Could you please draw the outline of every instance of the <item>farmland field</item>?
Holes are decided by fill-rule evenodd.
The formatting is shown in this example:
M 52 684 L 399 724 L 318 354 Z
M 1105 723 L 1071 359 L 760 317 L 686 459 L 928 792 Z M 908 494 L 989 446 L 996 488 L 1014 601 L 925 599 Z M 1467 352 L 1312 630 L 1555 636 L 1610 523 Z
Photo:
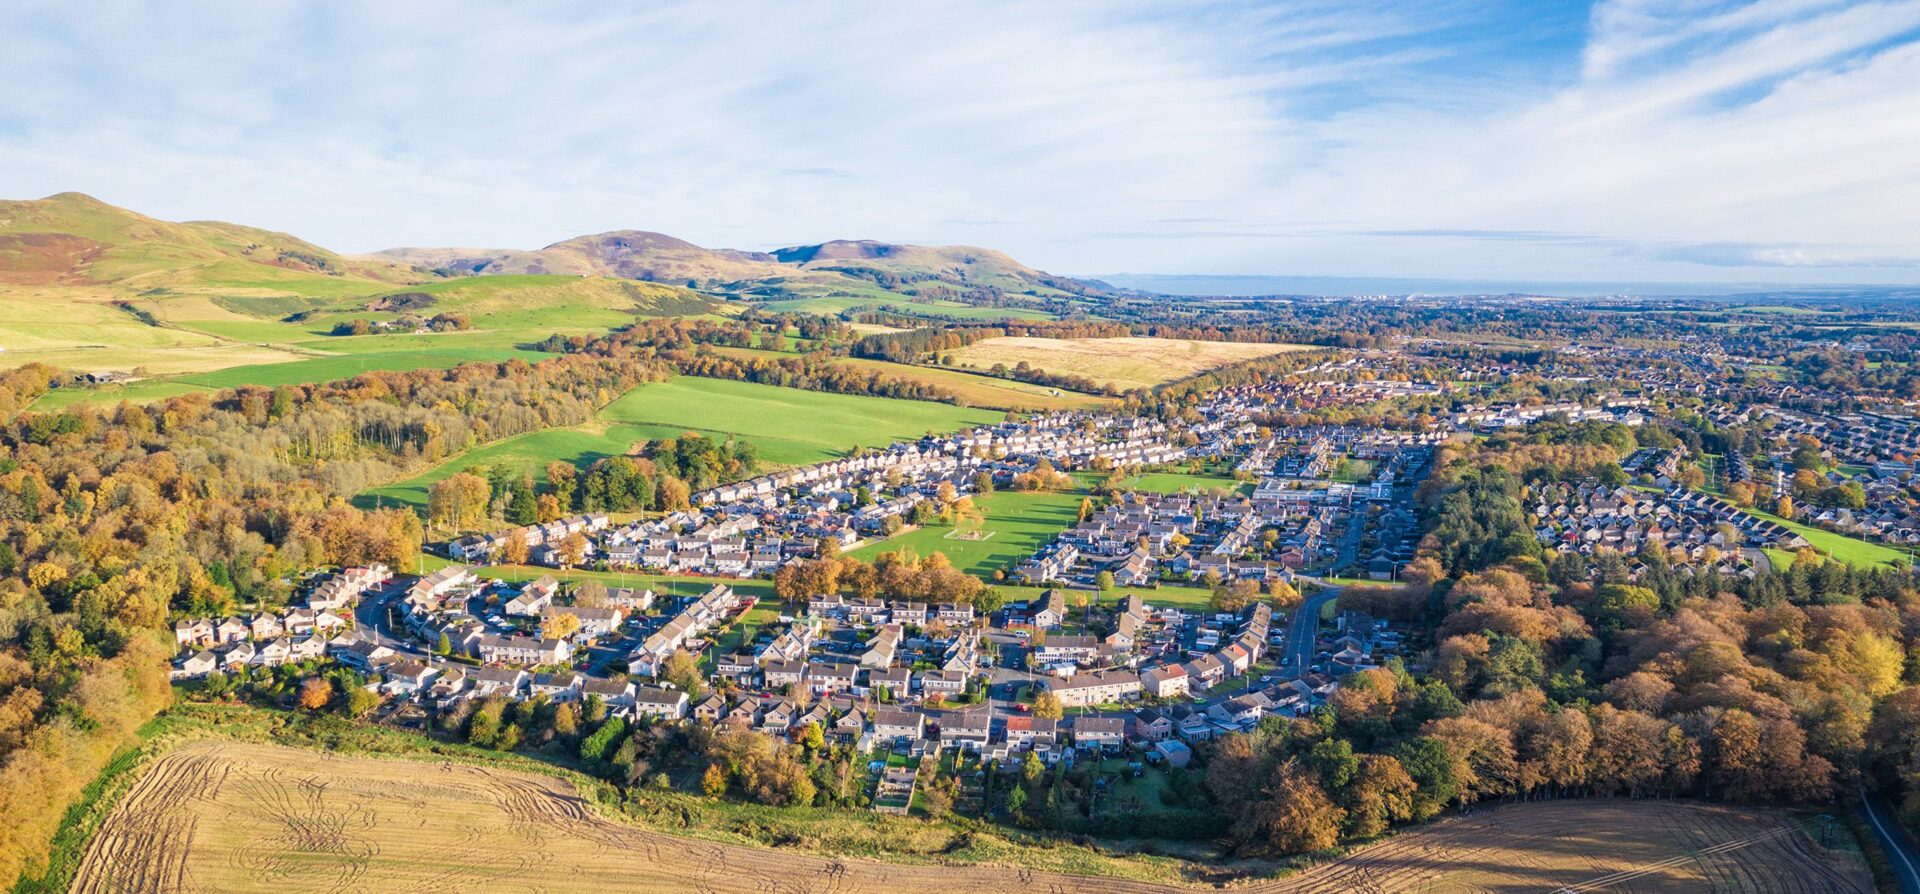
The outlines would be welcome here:
M 167 752 L 147 765 L 87 845 L 72 888 L 75 893 L 185 891 L 245 892 L 495 890 L 757 891 L 940 892 L 977 888 L 1061 892 L 1177 892 L 1196 888 L 1116 878 L 1090 878 L 918 853 L 939 863 L 895 863 L 733 843 L 711 826 L 692 827 L 699 840 L 656 832 L 607 818 L 569 782 L 554 776 L 452 760 L 375 759 L 265 744 L 202 741 Z M 1484 810 L 1399 834 L 1293 876 L 1245 884 L 1237 889 L 1268 894 L 1329 894 L 1347 891 L 1733 891 L 1870 893 L 1872 880 L 1853 852 L 1821 848 L 1786 812 L 1678 802 L 1616 800 L 1549 801 Z M 1081 852 L 1088 871 L 1116 872 L 1117 859 Z M 1164 864 L 1135 864 L 1130 869 L 1174 880 L 1178 870 Z M 1028 856 L 1059 862 L 1075 849 L 1040 850 Z M 926 825 L 905 821 L 895 833 Z
M 753 306 L 775 313 L 796 313 L 835 314 L 857 308 L 879 308 L 905 315 L 933 315 L 979 321 L 1006 319 L 1042 320 L 1053 319 L 1052 315 L 1033 309 L 978 307 L 959 303 L 911 298 L 875 288 L 867 296 L 840 295 L 756 302 Z
M 350 378 L 370 371 L 407 371 L 430 368 L 445 369 L 468 363 L 522 359 L 532 363 L 553 355 L 528 347 L 515 346 L 512 339 L 486 332 L 486 338 L 463 338 L 450 335 L 378 336 L 385 344 L 370 342 L 353 345 L 299 343 L 291 346 L 298 349 L 317 347 L 348 350 L 321 356 L 278 353 L 275 359 L 287 362 L 249 362 L 216 370 L 192 372 L 117 385 L 88 388 L 61 388 L 48 392 L 34 406 L 40 410 L 56 409 L 81 403 L 110 404 L 123 400 L 142 402 L 198 391 L 212 391 L 246 385 L 270 386 L 318 383 Z M 258 351 L 267 350 L 239 344 L 236 348 Z M 341 342 L 352 342 L 358 339 L 334 339 Z
M 1123 338 L 1057 339 L 1030 337 L 994 337 L 950 352 L 959 364 L 984 370 L 1001 363 L 1010 368 L 1023 361 L 1050 373 L 1083 375 L 1099 383 L 1110 383 L 1123 390 L 1162 384 L 1232 363 L 1292 351 L 1309 349 L 1299 345 L 1224 342 L 1130 337 Z
M 475 449 L 416 477 L 369 492 L 362 498 L 424 506 L 429 486 L 465 468 L 505 464 L 539 473 L 548 461 L 561 460 L 584 465 L 606 456 L 625 454 L 634 441 L 675 436 L 692 431 L 723 439 L 731 434 L 756 444 L 763 464 L 800 465 L 844 455 L 856 446 L 883 447 L 897 440 L 913 440 L 930 431 L 943 432 L 998 420 L 998 413 L 929 402 L 816 392 L 727 380 L 681 377 L 632 389 L 602 409 L 595 421 L 579 427 L 533 432 Z
M 1026 412 L 1100 408 L 1114 403 L 1114 399 L 1078 393 L 957 370 L 904 364 L 874 359 L 842 357 L 827 362 L 919 382 L 946 389 L 965 406 Z M 762 349 L 725 346 L 713 348 L 718 353 L 744 358 L 781 359 L 803 352 L 804 339 L 791 339 L 789 352 L 776 352 Z

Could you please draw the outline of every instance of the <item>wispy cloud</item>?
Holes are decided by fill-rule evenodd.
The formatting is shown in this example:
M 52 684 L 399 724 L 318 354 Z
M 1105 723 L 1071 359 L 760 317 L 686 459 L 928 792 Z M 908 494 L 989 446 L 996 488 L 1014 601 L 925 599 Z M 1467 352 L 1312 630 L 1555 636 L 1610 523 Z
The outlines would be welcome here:
M 635 226 L 742 248 L 851 236 L 992 244 L 1048 269 L 1611 278 L 1747 277 L 1769 269 L 1813 277 L 1911 278 L 1920 220 L 1920 1 L 1760 0 L 1750 3 L 1601 0 L 1592 7 L 1534 3 L 1402 2 L 1009 3 L 605 4 L 151 4 L 131 1 L 92 5 L 25 3 L 1 7 L 0 172 L 16 197 L 78 188 L 164 217 L 224 217 L 291 231 L 348 251 L 418 243 L 536 246 L 585 231 Z

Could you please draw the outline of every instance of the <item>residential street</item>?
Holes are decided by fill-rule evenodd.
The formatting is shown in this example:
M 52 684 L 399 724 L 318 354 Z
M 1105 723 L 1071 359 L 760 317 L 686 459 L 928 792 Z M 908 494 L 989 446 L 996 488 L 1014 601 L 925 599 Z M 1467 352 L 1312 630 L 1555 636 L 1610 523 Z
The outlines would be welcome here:
M 1294 612 L 1288 624 L 1283 654 L 1276 665 L 1280 674 L 1288 676 L 1297 676 L 1305 673 L 1313 660 L 1315 640 L 1319 625 L 1319 615 L 1324 605 L 1338 596 L 1342 587 L 1327 587 L 1305 601 Z

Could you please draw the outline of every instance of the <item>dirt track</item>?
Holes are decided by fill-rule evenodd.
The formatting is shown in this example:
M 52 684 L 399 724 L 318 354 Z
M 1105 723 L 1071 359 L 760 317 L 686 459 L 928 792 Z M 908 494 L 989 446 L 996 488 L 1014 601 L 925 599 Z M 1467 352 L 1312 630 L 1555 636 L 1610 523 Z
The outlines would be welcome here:
M 146 770 L 91 843 L 73 888 L 75 892 L 538 891 L 612 890 L 826 894 L 949 892 L 978 888 L 998 892 L 1166 892 L 1196 889 L 987 867 L 929 866 L 832 859 L 788 851 L 709 843 L 641 830 L 600 818 L 563 782 L 543 776 L 449 763 L 436 764 L 344 757 L 275 746 L 206 743 L 183 748 L 158 759 Z M 1613 891 L 1872 892 L 1865 868 L 1838 863 L 1776 812 L 1661 802 L 1580 801 L 1534 804 L 1483 811 L 1394 837 L 1345 859 L 1278 881 L 1234 887 L 1264 894 L 1427 891 Z

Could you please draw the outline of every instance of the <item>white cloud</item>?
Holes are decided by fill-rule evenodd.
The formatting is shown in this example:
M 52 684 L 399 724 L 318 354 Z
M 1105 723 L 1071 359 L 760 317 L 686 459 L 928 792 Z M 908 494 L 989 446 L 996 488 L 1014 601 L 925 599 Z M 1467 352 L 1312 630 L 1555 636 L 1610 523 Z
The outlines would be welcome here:
M 705 244 L 761 247 L 838 237 L 988 243 L 1049 269 L 1627 278 L 1740 277 L 1778 263 L 1810 276 L 1910 278 L 1920 224 L 1909 212 L 1920 197 L 1920 3 L 1763 0 L 1755 4 L 1600 2 L 1576 39 L 1514 48 L 1478 36 L 1479 5 L 1301 3 L 1272 4 L 685 3 L 637 8 L 599 4 L 23 5 L 0 10 L 0 184 L 15 197 L 76 188 L 162 217 L 219 217 L 283 229 L 347 251 L 401 244 L 533 245 L 621 226 L 664 230 Z M 1583 235 L 1548 239 L 1485 238 L 1494 231 Z

